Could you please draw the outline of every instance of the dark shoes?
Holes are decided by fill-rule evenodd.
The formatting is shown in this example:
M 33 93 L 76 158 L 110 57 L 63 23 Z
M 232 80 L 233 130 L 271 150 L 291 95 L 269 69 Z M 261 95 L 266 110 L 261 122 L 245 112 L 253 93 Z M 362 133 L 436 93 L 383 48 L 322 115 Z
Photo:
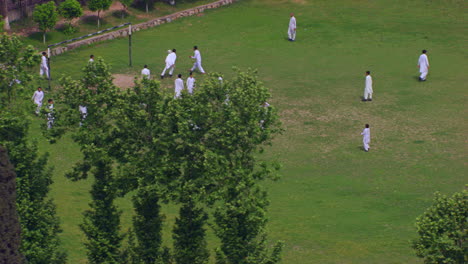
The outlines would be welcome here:
M 161 79 L 164 79 L 164 77 L 165 76 L 161 75 Z

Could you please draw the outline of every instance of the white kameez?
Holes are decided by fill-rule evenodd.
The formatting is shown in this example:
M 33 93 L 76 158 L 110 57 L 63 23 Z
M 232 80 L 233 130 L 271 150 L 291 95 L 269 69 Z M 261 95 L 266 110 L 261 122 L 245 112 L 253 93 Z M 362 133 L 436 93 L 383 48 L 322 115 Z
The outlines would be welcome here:
M 201 73 L 205 73 L 205 72 L 202 66 L 202 60 L 200 52 L 197 48 L 195 51 L 194 49 L 194 56 L 190 57 L 193 59 L 195 59 L 195 61 L 193 67 L 192 66 L 191 71 L 193 71 L 198 68 Z
M 421 80 L 425 80 L 428 73 L 429 65 L 429 63 L 428 58 L 426 54 L 421 54 L 418 61 L 419 70 L 421 74 L 420 77 Z
M 182 90 L 184 89 L 184 83 L 182 79 L 181 78 L 177 78 L 175 81 L 175 95 L 174 97 L 175 99 L 180 98 Z
M 362 136 L 363 134 L 363 146 L 365 151 L 368 151 L 370 147 L 369 145 L 371 140 L 370 139 L 370 128 L 365 128 L 361 134 Z
M 193 94 L 193 89 L 195 85 L 195 78 L 192 77 L 188 77 L 186 82 L 187 88 L 189 94 Z
M 42 102 L 44 97 L 44 92 L 42 91 L 35 91 L 32 97 L 33 102 L 37 105 L 36 112 L 36 114 L 39 114 L 42 106 Z
M 167 55 L 165 62 L 165 67 L 161 74 L 161 76 L 164 76 L 167 69 L 168 71 L 169 69 L 169 75 L 172 76 L 175 68 L 175 64 L 177 57 L 176 53 L 175 52 L 171 52 L 171 53 Z
M 48 79 L 49 77 L 49 70 L 47 61 L 47 57 L 43 55 L 41 58 L 40 71 L 40 75 L 43 76 L 45 74 Z
M 365 83 L 364 98 L 365 100 L 370 99 L 372 99 L 373 88 L 372 87 L 372 77 L 369 75 L 367 75 L 366 78 Z
M 296 20 L 294 16 L 293 15 L 290 19 L 288 31 L 288 36 L 290 40 L 295 40 L 296 34 Z
M 142 78 L 145 78 L 150 79 L 150 70 L 146 68 L 144 68 L 141 72 Z

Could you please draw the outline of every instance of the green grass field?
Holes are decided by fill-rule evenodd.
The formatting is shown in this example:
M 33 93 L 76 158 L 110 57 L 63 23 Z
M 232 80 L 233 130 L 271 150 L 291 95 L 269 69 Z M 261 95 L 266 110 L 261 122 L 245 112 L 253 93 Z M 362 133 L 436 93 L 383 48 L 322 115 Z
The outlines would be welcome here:
M 274 95 L 270 103 L 279 109 L 285 132 L 277 138 L 265 157 L 281 161 L 283 165 L 281 181 L 267 184 L 271 200 L 268 229 L 271 241 L 280 239 L 286 241 L 283 263 L 422 263 L 413 253 L 409 241 L 416 237 L 415 220 L 430 204 L 435 190 L 448 194 L 461 190 L 468 181 L 466 157 L 468 124 L 467 119 L 467 27 L 466 2 L 459 0 L 377 0 L 371 1 L 349 0 L 243 0 L 233 5 L 206 12 L 204 16 L 185 18 L 150 30 L 137 32 L 134 36 L 133 54 L 134 68 L 128 68 L 127 39 L 121 39 L 75 50 L 52 59 L 53 74 L 78 77 L 90 54 L 101 56 L 113 65 L 114 73 L 138 74 L 144 64 L 148 64 L 154 76 L 159 76 L 167 49 L 176 47 L 178 56 L 176 73 L 186 74 L 191 64 L 192 45 L 198 45 L 203 57 L 203 66 L 207 72 L 221 72 L 229 78 L 232 66 L 257 68 L 261 79 Z M 63 229 L 62 240 L 69 254 L 69 263 L 86 263 L 82 234 L 78 227 L 89 200 L 90 180 L 73 183 L 62 176 L 79 157 L 79 151 L 68 137 L 50 146 L 35 128 L 33 135 L 40 143 L 41 151 L 51 151 L 51 162 L 55 167 L 52 197 L 56 200 Z M 417 60 L 422 49 L 427 49 L 431 67 L 427 82 L 418 82 Z M 364 87 L 364 73 L 370 69 L 374 82 L 374 102 L 360 102 Z M 370 123 L 372 134 L 371 152 L 366 153 L 361 150 L 361 132 L 365 123 Z M 287 28 L 290 11 L 296 14 L 298 26 L 297 42 L 287 42 Z M 170 230 L 177 208 L 166 205 L 165 244 L 170 245 Z M 128 199 L 119 199 L 123 211 L 123 231 L 130 227 L 131 205 Z M 161 82 L 171 92 L 173 79 L 165 79 Z M 211 245 L 218 242 L 211 232 L 209 238 Z M 196 75 L 200 82 L 204 77 Z

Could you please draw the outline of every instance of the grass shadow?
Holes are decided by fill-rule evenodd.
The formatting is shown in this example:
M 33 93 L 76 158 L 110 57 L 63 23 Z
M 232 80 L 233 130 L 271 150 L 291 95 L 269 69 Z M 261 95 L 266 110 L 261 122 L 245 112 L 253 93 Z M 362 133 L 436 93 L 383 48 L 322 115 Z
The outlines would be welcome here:
M 112 16 L 119 19 L 123 19 L 128 17 L 131 15 L 126 11 L 128 10 L 124 10 L 123 9 L 119 10 L 114 10 L 116 11 L 112 12 Z

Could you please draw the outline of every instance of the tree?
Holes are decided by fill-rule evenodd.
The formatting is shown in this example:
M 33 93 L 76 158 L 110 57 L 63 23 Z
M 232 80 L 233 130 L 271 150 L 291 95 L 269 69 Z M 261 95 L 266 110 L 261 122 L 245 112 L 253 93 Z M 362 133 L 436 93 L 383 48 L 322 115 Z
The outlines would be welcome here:
M 0 5 L 0 14 L 2 18 L 3 22 L 1 26 L 2 26 L 3 30 L 9 31 L 10 29 L 10 25 L 9 21 L 8 12 L 7 0 L 1 0 Z
M 133 0 L 119 0 L 119 1 L 122 5 L 123 6 L 123 10 L 121 12 L 121 17 L 123 20 L 124 16 L 124 13 L 128 11 L 128 9 L 133 2 Z
M 145 9 L 147 14 L 149 11 L 149 5 L 153 3 L 155 1 L 153 0 L 144 0 L 145 4 Z
M 83 10 L 80 4 L 77 0 L 66 0 L 60 4 L 59 8 L 59 12 L 61 16 L 68 20 L 69 24 L 68 27 L 70 31 L 72 28 L 72 20 L 79 17 L 83 15 Z
M 42 4 L 36 6 L 33 13 L 33 20 L 39 25 L 39 29 L 44 32 L 43 33 L 43 42 L 45 45 L 46 41 L 46 32 L 54 28 L 58 20 L 58 13 L 54 2 L 52 1 Z
M 112 0 L 89 0 L 88 2 L 88 6 L 91 11 L 97 11 L 98 13 L 98 21 L 97 19 L 98 25 L 98 29 L 100 26 L 100 12 L 103 11 L 108 10 L 112 3 Z
M 207 249 L 207 243 L 205 237 L 206 230 L 204 227 L 209 216 L 204 212 L 202 208 L 197 207 L 195 203 L 192 199 L 188 198 L 187 200 L 180 209 L 179 217 L 175 221 L 175 226 L 173 231 L 174 247 L 174 258 L 177 264 L 182 264 L 186 263 L 199 264 L 207 263 L 209 258 L 209 253 Z
M 19 251 L 21 242 L 20 237 L 21 230 L 16 207 L 16 176 L 12 164 L 10 163 L 8 155 L 5 149 L 0 144 L 0 263 L 4 264 L 13 263 L 18 264 L 24 262 L 24 258 Z
M 423 258 L 425 263 L 435 263 L 460 264 L 468 262 L 468 202 L 468 192 L 465 188 L 462 192 L 455 193 L 452 197 L 448 197 L 437 192 L 435 194 L 435 198 L 433 203 L 422 215 L 417 218 L 416 223 L 419 238 L 413 241 L 412 246 L 415 250 L 418 257 Z
M 31 46 L 26 46 L 15 36 L 2 35 L 0 39 L 0 66 L 2 70 L 0 74 L 0 98 L 2 98 L 0 105 L 0 142 L 9 152 L 10 160 L 14 167 L 17 178 L 17 192 L 16 203 L 22 232 L 20 252 L 25 256 L 27 263 L 65 263 L 66 255 L 60 247 L 60 241 L 57 235 L 61 232 L 53 201 L 48 196 L 49 190 L 52 183 L 51 170 L 47 165 L 47 155 L 38 156 L 37 145 L 28 141 L 29 122 L 26 114 L 29 110 L 28 105 L 18 100 L 11 100 L 15 98 L 29 98 L 31 92 L 26 89 L 33 78 L 28 70 L 39 63 L 39 57 Z

